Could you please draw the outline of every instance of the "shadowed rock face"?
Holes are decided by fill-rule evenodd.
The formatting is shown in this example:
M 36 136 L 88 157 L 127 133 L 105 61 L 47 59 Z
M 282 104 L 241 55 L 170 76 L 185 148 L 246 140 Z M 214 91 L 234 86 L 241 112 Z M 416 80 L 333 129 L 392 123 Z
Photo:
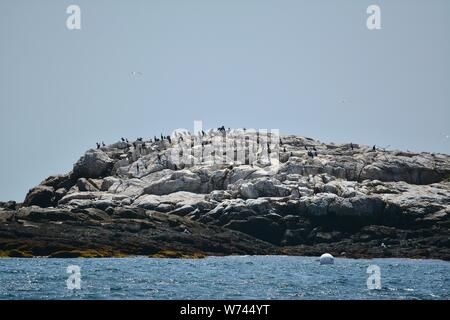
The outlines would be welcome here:
M 269 161 L 261 157 L 251 164 L 230 164 L 230 155 L 220 154 L 208 155 L 204 146 L 202 164 L 179 164 L 172 158 L 179 137 L 156 142 L 140 141 L 129 144 L 121 142 L 87 152 L 75 164 L 72 172 L 65 175 L 50 177 L 28 192 L 22 208 L 2 203 L 0 211 L 0 251 L 17 250 L 22 246 L 32 255 L 42 253 L 48 255 L 63 250 L 104 250 L 105 254 L 153 254 L 163 250 L 208 254 L 263 254 L 272 253 L 295 254 L 319 254 L 323 251 L 357 257 L 370 256 L 400 256 L 450 259 L 450 181 L 450 156 L 441 154 L 374 150 L 366 146 L 345 144 L 328 144 L 297 136 L 283 136 L 281 146 L 271 148 L 280 152 L 278 159 Z M 200 139 L 205 143 L 224 133 L 213 131 Z M 228 139 L 242 138 L 242 132 L 232 131 L 226 133 Z M 255 134 L 247 133 L 247 141 L 259 142 Z M 184 142 L 191 137 L 184 136 Z

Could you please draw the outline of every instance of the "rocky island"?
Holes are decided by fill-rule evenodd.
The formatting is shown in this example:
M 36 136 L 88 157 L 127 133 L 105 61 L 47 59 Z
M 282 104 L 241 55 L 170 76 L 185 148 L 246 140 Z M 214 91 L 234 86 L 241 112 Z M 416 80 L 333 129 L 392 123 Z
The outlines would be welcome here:
M 265 137 L 249 130 L 227 130 L 221 128 L 195 134 L 181 133 L 130 142 L 126 139 L 109 145 L 102 144 L 84 154 L 67 174 L 49 177 L 28 192 L 23 203 L 8 202 L 0 203 L 0 257 L 117 257 L 135 255 L 155 257 L 201 257 L 209 255 L 319 255 L 327 251 L 337 257 L 396 257 L 450 259 L 450 156 L 445 154 L 417 153 L 383 149 L 351 143 L 345 144 L 323 143 L 313 139 L 294 135 Z M 227 148 L 216 150 L 217 142 Z M 243 155 L 243 161 L 236 161 L 238 153 Z

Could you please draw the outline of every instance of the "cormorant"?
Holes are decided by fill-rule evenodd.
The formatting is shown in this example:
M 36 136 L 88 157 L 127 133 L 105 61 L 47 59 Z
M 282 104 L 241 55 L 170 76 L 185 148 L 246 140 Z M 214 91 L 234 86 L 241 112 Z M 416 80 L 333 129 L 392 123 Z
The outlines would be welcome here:
M 372 149 L 374 151 L 376 151 L 376 145 L 374 145 Z
M 129 140 L 127 138 L 125 139 L 126 143 L 129 143 Z
M 138 174 L 139 172 L 139 164 L 137 162 L 136 166 Z
M 280 137 L 279 141 L 281 146 L 283 146 L 283 143 Z
M 318 156 L 318 154 L 316 150 L 314 153 L 315 156 Z
M 283 152 L 286 153 L 286 147 L 283 147 Z
M 317 151 L 315 147 L 313 145 L 313 150 L 316 151 Z
M 314 157 L 314 155 L 309 149 L 308 154 L 309 157 Z
M 351 142 L 350 148 L 351 146 L 351 150 L 354 150 L 354 147 L 352 143 Z
M 98 149 L 102 146 L 97 142 L 96 141 L 97 149 Z
M 125 140 L 122 136 L 121 141 L 124 142 L 125 142 Z
M 104 142 L 102 140 L 102 146 L 105 147 L 106 146 Z
M 165 140 L 164 139 L 164 137 L 161 132 L 160 138 L 161 136 L 161 141 Z
M 309 150 L 308 149 L 306 145 L 304 146 L 305 150 Z
M 166 137 L 168 138 L 167 139 L 169 143 L 171 143 L 171 139 L 170 135 Z

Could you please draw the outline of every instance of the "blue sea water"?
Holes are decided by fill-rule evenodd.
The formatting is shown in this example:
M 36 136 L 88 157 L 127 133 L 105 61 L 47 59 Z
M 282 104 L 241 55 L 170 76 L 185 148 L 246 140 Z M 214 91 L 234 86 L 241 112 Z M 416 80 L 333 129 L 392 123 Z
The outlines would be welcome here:
M 201 260 L 136 258 L 68 259 L 47 259 L 43 258 L 25 259 L 8 258 L 0 260 L 0 299 L 446 299 L 450 299 L 450 263 L 436 260 L 380 259 L 366 260 L 336 259 L 334 265 L 320 265 L 317 258 L 309 257 L 265 256 L 230 256 L 228 257 L 209 257 Z M 66 272 L 69 265 L 78 265 L 81 271 L 81 289 L 68 290 L 66 281 L 70 275 Z M 381 289 L 369 290 L 367 286 L 368 273 L 367 269 L 370 264 L 379 266 L 381 274 Z

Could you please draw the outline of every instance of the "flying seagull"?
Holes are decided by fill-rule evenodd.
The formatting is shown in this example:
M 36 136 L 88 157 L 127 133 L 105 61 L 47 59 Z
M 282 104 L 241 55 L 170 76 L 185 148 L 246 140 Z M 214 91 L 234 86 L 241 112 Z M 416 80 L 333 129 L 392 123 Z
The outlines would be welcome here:
M 141 76 L 144 74 L 142 72 L 138 71 L 133 71 L 131 72 L 132 76 Z

